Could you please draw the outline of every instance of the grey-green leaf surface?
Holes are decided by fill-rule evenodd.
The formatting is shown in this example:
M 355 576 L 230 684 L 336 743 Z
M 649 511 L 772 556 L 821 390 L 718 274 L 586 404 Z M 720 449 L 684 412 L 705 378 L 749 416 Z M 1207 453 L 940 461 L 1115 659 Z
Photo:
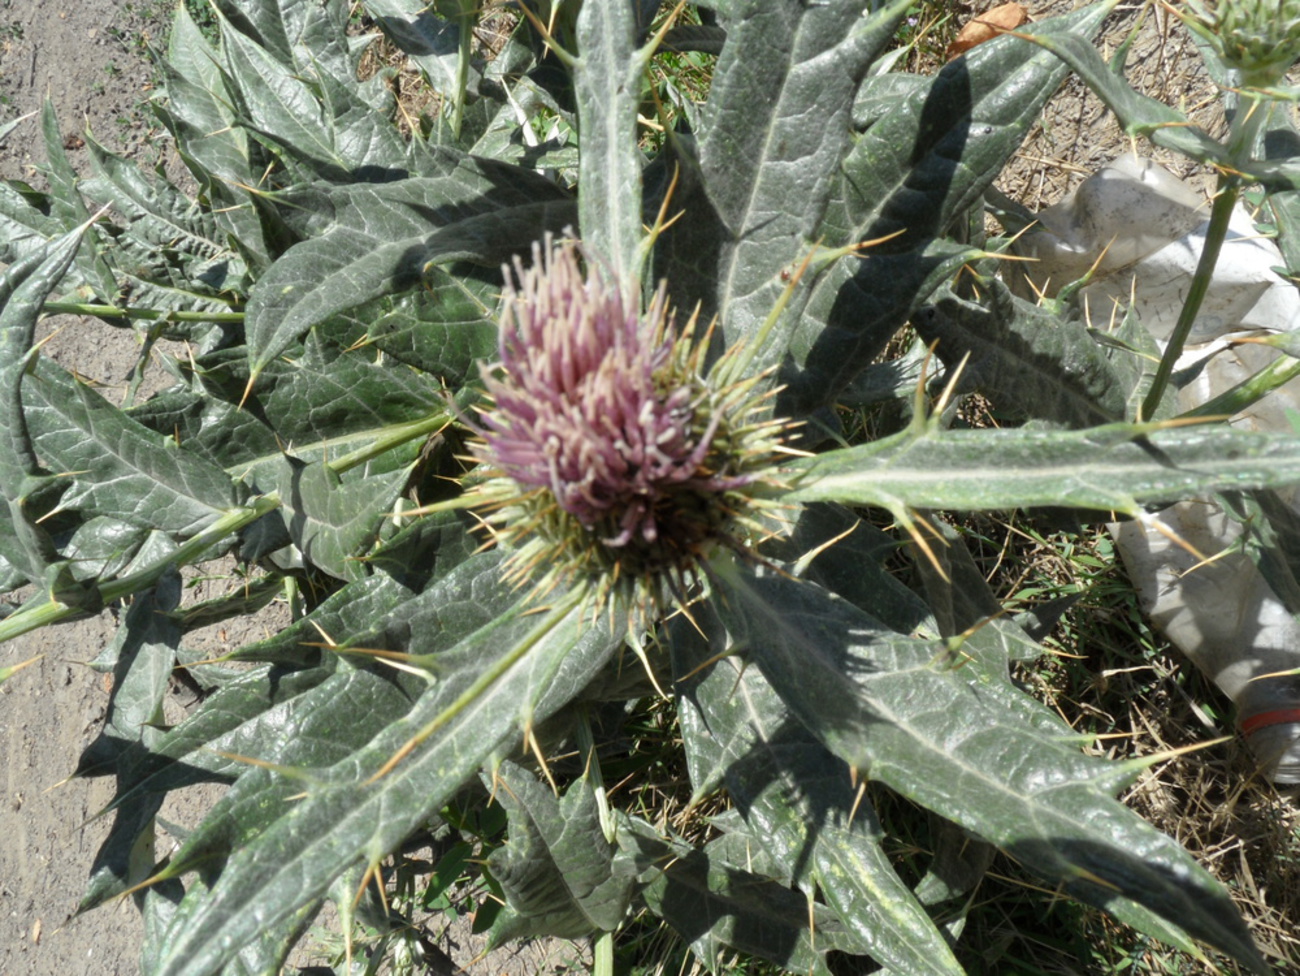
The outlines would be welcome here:
M 277 465 L 263 469 L 263 487 L 274 486 L 282 501 L 281 514 L 295 546 L 311 564 L 340 579 L 357 579 L 367 574 L 364 565 L 356 559 L 377 539 L 383 517 L 391 511 L 406 483 L 409 471 L 405 469 L 358 478 L 345 483 L 325 464 L 319 461 L 306 463 L 283 456 Z
M 11 265 L 43 249 L 47 243 L 63 236 L 66 230 L 62 222 L 51 214 L 51 202 L 48 194 L 39 193 L 26 184 L 16 181 L 0 181 L 0 259 Z M 70 285 L 81 283 L 74 269 L 70 277 Z
M 426 270 L 420 290 L 391 299 L 383 299 L 351 313 L 366 324 L 367 333 L 385 354 L 439 378 L 452 390 L 478 380 L 477 362 L 495 359 L 499 332 L 495 317 L 495 308 L 499 287 L 471 278 L 453 276 L 437 266 Z
M 37 354 L 33 351 L 35 330 L 42 305 L 61 280 L 73 261 L 82 241 L 83 231 L 76 230 L 11 265 L 0 276 L 0 398 L 0 434 L 4 439 L 4 450 L 0 452 L 0 488 L 7 498 L 15 498 L 23 490 L 25 480 L 38 474 L 40 470 L 24 409 L 23 387 L 31 361 Z
M 1225 490 L 1278 487 L 1300 482 L 1300 437 L 1286 434 L 1265 435 L 1214 426 L 1151 431 L 1147 425 L 1114 424 L 1083 431 L 995 430 L 910 430 L 881 441 L 835 451 L 791 464 L 799 483 L 788 495 L 791 500 L 873 505 L 893 510 L 926 509 L 978 510 L 1060 506 L 1137 514 L 1142 503 L 1165 502 Z
M 434 417 L 447 417 L 448 405 L 436 380 L 393 362 L 386 363 L 365 348 L 343 351 L 313 339 L 294 357 L 272 363 L 263 373 L 257 390 L 240 404 L 249 376 L 246 349 L 223 350 L 197 359 L 191 389 L 175 388 L 132 410 L 129 415 L 154 430 L 171 435 L 192 452 L 222 466 L 231 475 L 255 480 L 266 467 L 274 467 L 285 453 L 304 461 L 330 460 L 369 445 L 392 428 Z M 454 328 L 447 329 L 444 353 L 450 363 L 467 373 L 476 346 Z
M 527 724 L 540 721 L 574 697 L 607 659 L 618 641 L 592 622 L 589 611 L 571 604 L 549 616 L 522 616 L 518 607 L 496 618 L 465 639 L 439 653 L 438 682 L 418 700 L 408 714 L 388 725 L 366 746 L 321 774 L 319 784 L 248 844 L 232 855 L 203 910 L 178 931 L 170 931 L 157 971 L 160 976 L 194 976 L 217 973 L 245 945 L 265 929 L 287 922 L 301 905 L 323 894 L 342 868 L 360 862 L 376 862 L 440 807 L 487 758 Z M 424 735 L 422 743 L 378 779 L 371 778 L 408 743 Z
M 622 922 L 630 901 L 634 880 L 632 866 L 604 836 L 595 792 L 589 780 L 579 778 L 558 800 L 549 787 L 515 764 L 505 761 L 492 772 L 493 792 L 508 814 L 508 842 L 491 853 L 488 866 L 507 896 L 507 909 L 492 927 L 492 942 L 542 935 L 577 939 L 599 931 L 612 931 Z
M 1102 761 L 1081 755 L 1066 736 L 1024 724 L 963 670 L 952 666 L 942 645 L 890 633 L 862 612 L 814 587 L 769 572 L 723 567 L 716 604 L 736 646 L 764 675 L 800 722 L 840 757 L 864 773 L 985 838 L 1082 900 L 1103 906 L 1120 899 L 1135 902 L 1261 972 L 1268 971 L 1226 893 L 1183 849 L 1112 798 L 1113 774 Z
M 328 73 L 313 70 L 314 77 L 303 78 L 303 69 L 284 64 L 251 39 L 237 32 L 226 32 L 224 50 L 229 60 L 231 78 L 236 79 L 243 112 L 242 123 L 281 153 L 290 153 L 294 168 L 307 175 L 339 181 L 389 179 L 406 175 L 406 150 L 393 125 Z M 308 82 L 309 78 L 322 93 L 320 97 Z
M 53 103 L 47 100 L 42 109 L 42 130 L 47 158 L 46 173 L 50 186 L 51 215 L 60 221 L 67 232 L 89 223 L 90 215 L 78 187 L 78 180 L 65 151 L 64 138 L 54 112 Z M 102 298 L 111 299 L 116 293 L 116 284 L 112 271 L 102 255 L 96 233 L 92 229 L 86 236 L 86 246 L 77 251 L 76 261 L 81 279 Z
M 1089 333 L 1081 315 L 1054 314 L 1012 295 L 1003 283 L 993 280 L 982 283 L 983 301 L 965 300 L 948 288 L 942 289 L 930 308 L 913 319 L 919 335 L 928 346 L 937 343 L 936 352 L 951 371 L 962 363 L 957 393 L 980 391 L 990 398 L 1002 415 L 1044 420 L 1075 428 L 1125 420 L 1128 390 L 1117 374 L 1108 354 Z
M 83 185 L 87 196 L 99 203 L 112 205 L 125 221 L 123 233 L 116 242 L 120 276 L 132 282 L 131 302 L 158 310 L 231 310 L 229 301 L 216 300 L 217 296 L 245 284 L 243 258 L 226 244 L 215 217 L 195 210 L 191 201 L 162 177 L 147 180 L 137 167 L 100 146 L 93 138 L 87 138 L 87 147 L 98 178 Z M 158 287 L 158 295 L 144 295 L 144 289 Z
M 706 315 L 719 313 L 729 344 L 753 337 L 781 295 L 781 269 L 792 269 L 823 232 L 822 219 L 850 140 L 849 115 L 857 86 L 909 7 L 905 0 L 895 0 L 866 18 L 859 4 L 841 2 L 811 5 L 785 0 L 735 4 L 726 23 L 727 38 L 712 81 L 697 157 L 683 165 L 685 222 L 665 238 L 670 249 L 665 273 L 681 308 L 703 301 Z M 778 344 L 766 353 L 778 359 L 782 350 Z
M 208 705 L 160 737 L 149 757 L 129 769 L 115 803 L 188 784 L 196 777 L 232 777 L 244 769 L 234 756 L 251 756 L 281 765 L 328 766 L 365 744 L 388 721 L 411 706 L 408 689 L 390 675 L 337 663 L 349 646 L 398 650 L 410 647 L 416 635 L 433 646 L 440 640 L 469 634 L 505 604 L 483 598 L 497 569 L 496 556 L 481 555 L 465 570 L 453 572 L 470 552 L 449 546 L 431 561 L 441 580 L 422 595 L 382 574 L 346 586 L 308 615 L 264 641 L 240 648 L 238 659 L 271 663 L 273 670 L 261 667 L 218 690 Z M 341 647 L 325 653 L 319 645 L 334 638 Z M 256 807 L 256 791 L 240 783 L 235 790 L 251 794 Z M 247 825 L 250 816 L 229 818 Z M 238 797 L 222 804 L 238 807 Z
M 725 836 L 701 848 L 660 838 L 648 825 L 624 816 L 619 817 L 619 844 L 647 867 L 642 876 L 649 882 L 640 894 L 650 912 L 667 922 L 691 947 L 703 964 L 714 968 L 729 950 L 739 950 L 778 964 L 788 970 L 813 976 L 831 976 L 823 955 L 838 946 L 844 934 L 842 923 L 828 910 L 782 884 L 752 873 L 743 865 L 734 863 L 726 857 L 731 846 Z
M 566 192 L 531 172 L 442 150 L 449 168 L 445 176 L 415 178 L 384 184 L 356 184 L 333 188 L 318 187 L 298 200 L 285 198 L 286 207 L 311 207 L 302 229 L 319 233 L 292 248 L 261 278 L 248 304 L 246 327 L 253 373 L 258 374 L 311 327 L 332 315 L 383 295 L 415 287 L 426 264 L 480 256 L 486 264 L 514 252 L 526 252 L 529 244 L 549 230 L 559 231 L 574 218 Z M 493 221 L 478 220 L 491 212 Z
M 1149 96 L 1139 93 L 1121 76 L 1114 72 L 1087 38 L 1065 34 L 1046 35 L 1039 30 L 1028 35 L 1034 42 L 1059 57 L 1075 71 L 1115 114 L 1120 123 L 1130 135 L 1148 137 L 1153 143 L 1207 163 L 1226 161 L 1226 150 L 1202 131 L 1190 125 L 1184 114 Z M 1110 7 L 1114 5 L 1112 0 L 1104 6 Z
M 69 572 L 48 533 L 25 506 L 45 475 L 35 446 L 28 411 L 34 382 L 26 375 L 33 352 L 35 327 L 44 301 L 57 286 L 77 256 L 83 236 L 84 226 L 12 263 L 0 276 L 0 495 L 6 503 L 8 524 L 0 532 L 0 553 L 17 579 L 40 580 L 49 569 L 61 577 Z
M 845 950 L 866 955 L 902 974 L 964 974 L 942 935 L 903 882 L 879 843 L 885 834 L 868 801 L 856 799 L 847 766 L 796 720 L 758 668 L 746 668 L 738 657 L 715 658 L 726 645 L 726 634 L 714 614 L 698 607 L 691 612 L 710 639 L 706 641 L 681 626 L 674 637 L 673 652 L 684 744 L 696 792 L 721 780 L 759 843 L 778 863 L 796 872 L 795 880 L 804 891 L 818 890 L 845 925 Z
M 639 254 L 642 234 L 641 191 L 641 156 L 637 141 L 637 109 L 641 94 L 641 77 L 646 55 L 635 48 L 637 22 L 630 3 L 616 2 L 583 4 L 577 19 L 578 60 L 572 71 L 582 136 L 579 166 L 579 219 L 585 240 L 609 265 L 619 280 L 630 283 L 640 279 Z
M 216 466 L 135 422 L 84 383 L 78 381 L 43 356 L 24 387 L 31 396 L 27 412 L 38 452 L 52 466 L 71 473 L 73 484 L 61 503 L 90 515 L 103 515 L 181 536 L 192 536 L 239 502 L 239 494 L 229 475 Z
M 219 754 L 201 757 L 195 768 L 224 779 L 239 776 L 172 858 L 165 871 L 170 877 L 220 864 L 292 813 L 290 799 L 304 790 L 323 786 L 324 777 L 317 769 L 347 760 L 411 707 L 411 692 L 375 669 L 340 666 L 325 679 L 292 698 L 279 701 L 206 746 L 219 751 L 240 740 L 252 748 L 252 759 L 275 766 L 248 770 L 244 754 Z M 145 781 L 137 795 L 147 798 L 153 786 L 166 782 L 157 778 Z M 195 775 L 192 770 L 173 770 L 169 776 L 173 781 L 183 774 Z M 276 767 L 300 770 L 296 775 L 281 775 Z M 350 865 L 340 862 L 333 865 L 336 873 Z
M 286 728 L 302 729 L 295 716 L 311 711 L 312 700 L 306 694 L 332 676 L 334 660 L 330 658 L 327 665 L 290 670 L 262 666 L 240 675 L 212 695 L 205 707 L 161 735 L 153 744 L 148 755 L 124 764 L 119 774 L 119 791 L 111 807 L 122 806 L 206 780 L 232 779 L 245 769 L 234 756 L 250 756 L 265 747 L 265 740 L 275 741 Z M 361 697 L 342 680 L 330 688 L 330 698 L 349 697 L 353 707 L 362 707 Z M 392 704 L 377 699 L 373 704 Z
M 98 516 L 82 520 L 63 547 L 63 551 L 72 564 L 74 573 L 81 579 L 110 578 L 120 573 L 136 555 L 149 534 L 149 529 L 117 519 Z
M 177 150 L 210 202 L 213 217 L 261 267 L 269 261 L 268 242 L 247 187 L 256 186 L 262 168 L 264 151 L 251 140 L 247 131 L 237 124 L 221 56 L 204 38 L 182 3 L 177 8 L 166 56 L 158 61 L 165 85 L 154 103 L 155 112 L 176 139 Z
M 429 681 L 405 672 L 384 673 L 382 666 L 365 667 L 366 651 L 348 654 L 351 647 L 420 655 L 453 646 L 504 613 L 517 601 L 499 584 L 499 553 L 484 553 L 463 564 L 449 558 L 440 580 L 421 594 L 380 575 L 348 585 L 310 614 L 267 640 L 239 649 L 236 658 L 273 663 L 282 677 L 288 667 L 306 672 L 293 682 L 301 692 L 290 696 L 275 686 L 271 695 L 240 695 L 221 703 L 241 709 L 236 715 L 194 716 L 158 743 L 158 750 L 173 761 L 226 776 L 239 772 L 243 755 L 284 768 L 299 768 L 310 783 L 320 784 L 323 775 L 315 771 L 336 765 L 366 747 L 383 729 L 410 710 Z M 281 818 L 288 810 L 267 797 L 288 797 L 301 789 L 301 784 L 266 767 L 246 770 L 172 860 L 172 871 L 182 872 L 228 854 Z M 167 779 L 185 775 L 185 769 L 164 769 L 144 777 L 135 789 L 150 792 Z M 351 659 L 349 665 L 324 661 L 321 653 Z M 215 736 L 204 747 L 203 735 Z
M 843 162 L 840 185 L 826 215 L 826 240 L 844 243 L 891 238 L 864 252 L 865 261 L 839 260 L 814 279 L 792 301 L 789 344 L 804 372 L 789 377 L 791 410 L 801 413 L 830 401 L 836 391 L 873 360 L 913 308 L 941 283 L 941 277 L 920 275 L 914 265 L 925 258 L 931 236 L 942 234 L 959 215 L 972 206 L 1014 153 L 1066 73 L 1054 58 L 1010 36 L 989 41 L 947 64 L 920 97 L 893 99 L 892 107 L 865 130 Z M 1087 37 L 1099 26 L 1106 10 L 1097 5 L 1036 25 L 1039 32 Z M 889 74 L 865 81 L 864 89 L 889 84 Z M 896 270 L 884 255 L 897 253 L 902 258 Z

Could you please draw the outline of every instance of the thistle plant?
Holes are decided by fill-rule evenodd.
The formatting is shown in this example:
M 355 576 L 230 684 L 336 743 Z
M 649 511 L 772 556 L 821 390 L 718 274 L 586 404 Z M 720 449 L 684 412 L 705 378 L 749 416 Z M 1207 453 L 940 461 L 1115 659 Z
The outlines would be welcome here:
M 943 513 L 1053 507 L 1142 518 L 1145 504 L 1300 482 L 1300 441 L 1208 424 L 1169 423 L 1171 398 L 1139 411 L 1152 377 L 1134 324 L 1101 342 L 1071 309 L 1034 309 L 1000 286 L 995 247 L 955 239 L 1067 70 L 1054 53 L 1009 35 L 980 46 L 928 77 L 881 69 L 912 0 L 706 3 L 690 24 L 644 0 L 527 8 L 493 61 L 469 63 L 471 4 L 442 19 L 416 0 L 364 0 L 371 35 L 354 36 L 342 1 L 216 0 L 221 39 L 212 45 L 179 9 L 154 106 L 199 189 L 194 197 L 86 139 L 95 173 L 79 182 L 51 111 L 42 119 L 50 189 L 0 185 L 0 481 L 10 518 L 0 523 L 0 582 L 22 599 L 0 622 L 0 640 L 116 605 L 120 635 L 93 663 L 114 673 L 111 719 L 80 761 L 82 775 L 114 775 L 113 828 L 93 864 L 84 910 L 130 891 L 147 920 L 142 969 L 159 976 L 278 971 L 323 903 L 410 931 L 384 885 L 415 839 L 472 851 L 505 907 L 479 907 L 494 939 L 590 936 L 605 975 L 630 919 L 650 915 L 676 931 L 708 968 L 744 952 L 794 972 L 828 974 L 832 952 L 900 973 L 953 975 L 990 962 L 957 937 L 995 850 L 1016 860 L 1048 890 L 1103 908 L 1126 926 L 1195 954 L 1203 943 L 1261 974 L 1268 968 L 1225 892 L 1189 854 L 1115 798 L 1156 756 L 1111 763 L 1083 752 L 1077 733 L 1012 680 L 1011 667 L 1043 649 L 998 603 Z M 51 312 L 96 316 L 139 333 L 165 388 L 139 403 L 116 405 L 42 354 L 37 321 Z M 715 813 L 688 841 L 634 787 L 648 759 L 629 727 L 652 703 L 670 714 L 685 803 Z M 229 784 L 226 794 L 139 886 L 132 882 L 164 796 L 201 780 Z M 358 81 L 361 52 L 381 32 L 442 95 L 448 115 L 405 119 L 383 73 Z M 275 598 L 293 608 L 289 626 L 213 661 L 193 646 L 202 625 L 252 614 Z M 877 357 L 911 321 L 962 371 L 919 383 Z M 944 404 L 963 382 L 1037 422 L 1022 429 L 960 430 Z M 665 50 L 711 60 L 708 100 L 697 105 L 653 70 Z M 1104 3 L 1034 27 L 1043 44 L 1082 45 L 1110 8 Z M 174 727 L 159 722 L 173 669 L 184 668 L 204 691 L 201 703 Z M 235 564 L 239 583 L 209 602 L 186 598 L 182 574 Z M 865 436 L 852 418 L 882 400 L 908 419 Z M 20 648 L 0 673 L 21 694 Z M 501 806 L 504 834 L 476 826 Z

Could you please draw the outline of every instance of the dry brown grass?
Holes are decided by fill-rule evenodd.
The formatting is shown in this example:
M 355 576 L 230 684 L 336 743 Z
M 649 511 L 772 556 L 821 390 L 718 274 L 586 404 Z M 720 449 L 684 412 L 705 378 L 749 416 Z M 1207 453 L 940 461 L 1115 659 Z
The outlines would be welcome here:
M 1090 751 L 1113 760 L 1153 759 L 1122 798 L 1132 809 L 1187 848 L 1228 890 L 1260 946 L 1283 974 L 1300 974 L 1300 823 L 1295 790 L 1281 791 L 1257 775 L 1254 761 L 1241 738 L 1233 735 L 1231 702 L 1195 667 L 1146 625 L 1103 529 L 1074 540 L 1044 539 L 1004 522 L 1004 540 L 1015 539 L 1007 552 L 985 554 L 986 563 L 999 563 L 992 582 L 1014 609 L 1018 595 L 1030 594 L 1030 603 L 1073 591 L 1084 594 L 1053 631 L 1047 646 L 1059 655 L 1029 668 L 1021 675 L 1030 689 L 1080 732 L 1097 737 Z M 1151 957 L 1150 967 L 1136 972 L 1223 973 L 1240 971 L 1222 959 L 1206 966 L 1171 953 Z M 1109 933 L 1118 945 L 1132 936 Z M 995 539 L 997 527 L 988 527 L 983 534 Z

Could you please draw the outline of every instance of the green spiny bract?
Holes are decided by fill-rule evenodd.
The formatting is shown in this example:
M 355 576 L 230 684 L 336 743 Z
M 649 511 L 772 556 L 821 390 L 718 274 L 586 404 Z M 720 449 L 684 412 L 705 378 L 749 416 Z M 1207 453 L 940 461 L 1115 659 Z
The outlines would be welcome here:
M 1295 0 L 1186 0 L 1189 13 L 1182 15 L 1185 22 L 1212 45 L 1227 66 L 1241 71 L 1247 84 L 1253 86 L 1265 86 L 1277 83 L 1300 56 L 1300 3 Z

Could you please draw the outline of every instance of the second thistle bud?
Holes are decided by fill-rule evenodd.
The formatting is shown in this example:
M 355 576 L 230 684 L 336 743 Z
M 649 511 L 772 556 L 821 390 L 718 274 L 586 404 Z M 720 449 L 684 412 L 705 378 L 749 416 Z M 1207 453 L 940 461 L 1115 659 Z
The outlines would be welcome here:
M 1300 56 L 1300 0 L 1184 0 L 1188 11 L 1182 19 L 1214 48 L 1226 66 L 1241 71 L 1248 86 L 1263 87 L 1277 84 Z

